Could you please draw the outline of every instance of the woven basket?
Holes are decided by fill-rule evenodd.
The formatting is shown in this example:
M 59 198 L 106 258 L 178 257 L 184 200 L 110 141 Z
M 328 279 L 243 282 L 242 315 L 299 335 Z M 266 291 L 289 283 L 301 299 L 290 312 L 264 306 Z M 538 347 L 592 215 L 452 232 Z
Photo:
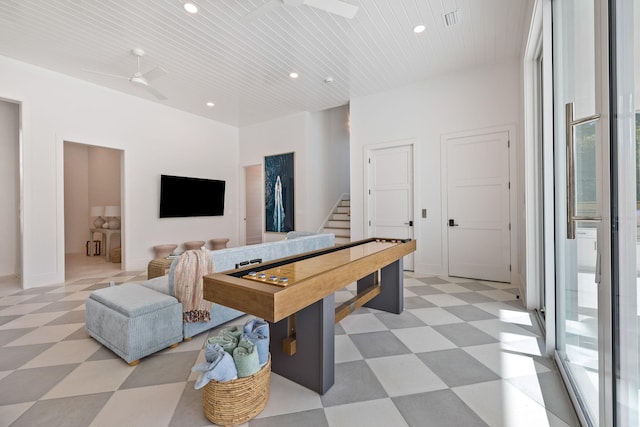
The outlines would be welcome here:
M 110 258 L 112 263 L 120 263 L 121 261 L 121 248 L 119 247 L 115 248 L 112 248 L 110 251 Z
M 148 273 L 147 278 L 150 279 L 162 276 L 167 274 L 167 269 L 169 269 L 173 260 L 169 259 L 161 258 L 163 259 L 155 259 L 149 262 L 148 267 Z
M 203 403 L 205 415 L 212 423 L 222 426 L 236 426 L 244 423 L 256 417 L 265 407 L 269 398 L 270 385 L 271 359 L 270 356 L 267 362 L 255 375 L 225 382 L 210 381 L 203 389 Z

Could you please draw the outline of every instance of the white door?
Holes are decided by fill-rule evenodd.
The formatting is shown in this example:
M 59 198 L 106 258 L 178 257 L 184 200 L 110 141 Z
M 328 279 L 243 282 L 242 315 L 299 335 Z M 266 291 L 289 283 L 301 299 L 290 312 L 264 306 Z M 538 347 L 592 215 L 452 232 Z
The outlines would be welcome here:
M 246 188 L 245 195 L 246 199 L 245 204 L 246 214 L 245 212 L 246 242 L 247 245 L 262 243 L 262 179 L 262 165 L 245 166 L 245 184 Z
M 505 131 L 448 139 L 446 143 L 447 202 L 448 258 L 448 275 L 453 276 L 504 282 L 510 282 L 510 229 L 509 172 L 509 133 Z
M 413 238 L 413 147 L 408 145 L 370 150 L 368 158 L 369 174 L 369 237 L 406 239 Z M 413 271 L 413 253 L 404 257 L 404 269 Z

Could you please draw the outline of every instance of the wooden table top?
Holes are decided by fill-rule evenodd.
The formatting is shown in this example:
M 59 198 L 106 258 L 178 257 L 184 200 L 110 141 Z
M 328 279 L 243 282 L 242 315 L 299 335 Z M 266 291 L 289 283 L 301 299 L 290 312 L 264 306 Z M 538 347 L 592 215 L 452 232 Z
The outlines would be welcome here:
M 276 322 L 368 275 L 398 260 L 416 249 L 416 240 L 403 241 L 386 239 L 368 239 L 333 248 L 325 249 L 267 262 L 260 266 L 252 266 L 204 276 L 204 299 L 230 307 L 272 322 Z M 278 278 L 287 277 L 286 284 L 247 276 L 250 272 L 263 273 L 267 280 L 271 275 Z
M 380 241 L 372 241 L 356 246 L 347 248 L 315 257 L 305 259 L 280 266 L 263 270 L 257 269 L 242 277 L 242 278 L 256 281 L 278 286 L 290 286 L 298 283 L 315 275 L 321 274 L 364 257 L 381 251 L 398 244 L 400 242 Z

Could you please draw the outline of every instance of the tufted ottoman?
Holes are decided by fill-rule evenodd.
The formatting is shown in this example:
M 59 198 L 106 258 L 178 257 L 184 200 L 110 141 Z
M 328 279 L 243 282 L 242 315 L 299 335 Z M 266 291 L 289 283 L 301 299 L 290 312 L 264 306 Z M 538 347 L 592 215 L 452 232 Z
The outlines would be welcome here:
M 175 298 L 135 284 L 125 284 L 93 291 L 85 302 L 86 312 L 86 331 L 95 339 L 118 355 L 131 365 L 137 364 L 139 359 L 162 349 L 177 345 L 183 338 L 182 311 L 182 305 Z

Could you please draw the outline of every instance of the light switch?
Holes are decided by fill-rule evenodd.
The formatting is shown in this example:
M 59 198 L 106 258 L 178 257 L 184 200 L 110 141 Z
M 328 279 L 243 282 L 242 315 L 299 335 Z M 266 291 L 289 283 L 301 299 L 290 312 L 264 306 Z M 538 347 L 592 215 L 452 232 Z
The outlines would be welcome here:
M 427 218 L 427 211 L 426 209 L 422 209 L 422 218 Z

